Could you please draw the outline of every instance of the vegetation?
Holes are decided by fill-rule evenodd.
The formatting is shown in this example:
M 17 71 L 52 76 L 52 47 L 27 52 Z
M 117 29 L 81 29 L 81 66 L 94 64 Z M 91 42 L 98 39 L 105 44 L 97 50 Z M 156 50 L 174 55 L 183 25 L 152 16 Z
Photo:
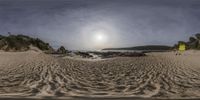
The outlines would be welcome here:
M 189 41 L 185 42 L 186 41 L 178 41 L 178 43 L 174 45 L 174 49 L 177 49 L 180 44 L 185 44 L 186 45 L 186 49 L 196 49 L 200 50 L 200 33 L 198 33 L 194 35 L 196 36 L 194 37 L 189 37 Z
M 107 48 L 102 50 L 150 50 L 148 51 L 153 50 L 157 51 L 162 50 L 170 50 L 173 48 L 169 46 L 159 45 L 147 45 L 145 46 L 138 46 L 134 47 L 120 48 Z
M 22 35 L 14 35 L 4 36 L 0 35 L 0 50 L 11 51 L 24 51 L 29 50 L 31 45 L 38 48 L 43 51 L 53 50 L 51 46 L 47 43 L 44 42 L 38 38 L 32 38 L 28 36 Z
M 61 54 L 65 54 L 69 51 L 67 50 L 66 50 L 64 46 L 62 46 L 59 48 L 58 49 L 56 52 L 56 53 Z
M 189 41 L 178 41 L 178 43 L 173 46 L 174 47 L 159 45 L 154 45 L 138 46 L 134 47 L 120 48 L 107 48 L 102 50 L 142 50 L 149 51 L 153 50 L 157 51 L 162 50 L 167 50 L 178 49 L 178 48 L 180 44 L 184 44 L 186 45 L 186 49 L 195 49 L 200 50 L 200 33 L 196 33 L 194 37 L 189 37 Z

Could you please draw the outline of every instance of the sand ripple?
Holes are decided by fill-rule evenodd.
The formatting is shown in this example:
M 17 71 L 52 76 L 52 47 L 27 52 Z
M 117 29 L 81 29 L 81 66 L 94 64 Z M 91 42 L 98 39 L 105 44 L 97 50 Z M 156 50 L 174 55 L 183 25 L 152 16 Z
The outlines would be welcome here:
M 49 96 L 65 97 L 74 96 L 97 97 L 156 97 L 169 98 L 200 97 L 200 63 L 196 60 L 191 60 L 192 57 L 196 59 L 199 57 L 195 56 L 185 55 L 180 56 L 176 56 L 172 53 L 151 53 L 145 57 L 119 58 L 115 58 L 107 60 L 97 61 L 84 61 L 69 59 L 56 58 L 46 54 L 29 51 L 29 52 L 14 53 L 10 53 L 0 52 L 0 95 L 3 96 L 38 96 L 36 97 Z

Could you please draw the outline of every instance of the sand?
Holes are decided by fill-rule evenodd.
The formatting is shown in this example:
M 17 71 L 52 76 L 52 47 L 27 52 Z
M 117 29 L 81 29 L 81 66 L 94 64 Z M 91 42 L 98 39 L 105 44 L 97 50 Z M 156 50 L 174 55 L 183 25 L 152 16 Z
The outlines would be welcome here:
M 68 98 L 79 99 L 110 98 L 120 99 L 144 98 L 148 99 L 149 98 L 153 99 L 160 98 L 166 99 L 173 98 L 171 99 L 184 98 L 188 99 L 191 98 L 200 98 L 200 51 L 188 51 L 181 55 L 176 56 L 174 52 L 166 52 L 148 53 L 147 56 L 141 57 L 121 57 L 113 58 L 105 60 L 93 61 L 88 61 L 58 57 L 56 57 L 39 52 L 34 51 L 20 52 L 6 52 L 0 51 L 0 98 L 33 98 L 59 99 Z

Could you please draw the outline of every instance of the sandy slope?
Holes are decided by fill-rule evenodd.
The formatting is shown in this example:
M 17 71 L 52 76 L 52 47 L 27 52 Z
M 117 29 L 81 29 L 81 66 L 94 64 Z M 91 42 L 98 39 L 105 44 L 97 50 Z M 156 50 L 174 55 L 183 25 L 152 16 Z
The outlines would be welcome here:
M 38 52 L 32 51 L 26 52 L 0 52 L 0 97 L 10 96 L 13 97 L 19 96 L 28 97 L 42 97 L 46 96 L 69 97 L 77 96 L 90 97 L 140 97 L 177 98 L 189 98 L 200 97 L 200 52 L 196 51 L 189 51 L 182 55 L 176 56 L 174 52 L 160 53 L 150 53 L 145 57 L 119 58 L 115 58 L 107 60 L 97 61 L 83 61 L 79 60 L 67 59 L 58 58 Z

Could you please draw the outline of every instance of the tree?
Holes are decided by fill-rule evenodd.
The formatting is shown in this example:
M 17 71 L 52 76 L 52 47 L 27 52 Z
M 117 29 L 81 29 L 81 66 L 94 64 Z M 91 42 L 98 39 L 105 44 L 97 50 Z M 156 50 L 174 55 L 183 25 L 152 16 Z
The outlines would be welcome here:
M 189 43 L 192 43 L 196 41 L 197 40 L 193 37 L 190 37 L 189 39 Z
M 195 35 L 198 40 L 200 40 L 200 33 L 198 33 Z

